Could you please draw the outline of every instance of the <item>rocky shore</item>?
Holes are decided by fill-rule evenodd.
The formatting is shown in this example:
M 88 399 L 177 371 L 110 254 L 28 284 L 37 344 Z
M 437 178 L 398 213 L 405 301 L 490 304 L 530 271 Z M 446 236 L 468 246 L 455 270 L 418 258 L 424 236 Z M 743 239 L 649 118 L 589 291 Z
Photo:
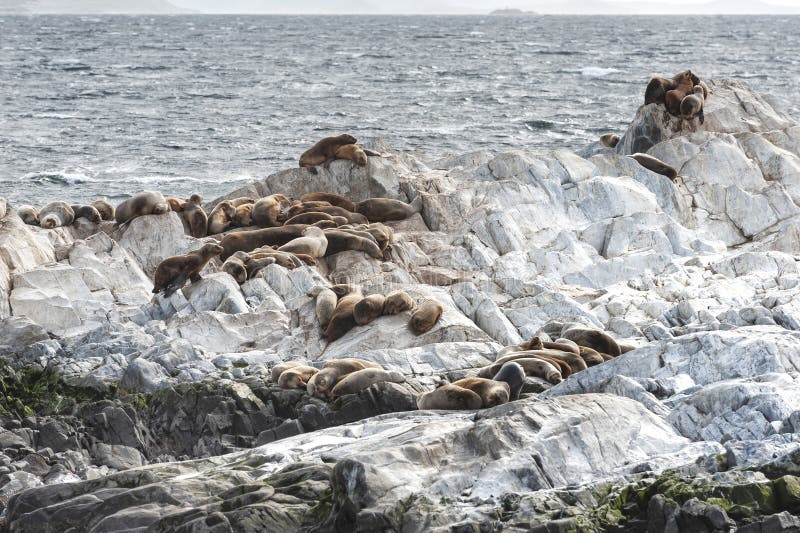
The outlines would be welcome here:
M 229 194 L 228 198 L 329 191 L 358 201 L 373 197 L 423 200 L 423 211 L 402 222 L 389 222 L 396 239 L 383 261 L 348 250 L 291 271 L 273 264 L 240 286 L 213 262 L 200 281 L 167 298 L 151 295 L 153 271 L 162 259 L 198 248 L 205 240 L 187 236 L 177 213 L 139 217 L 122 229 L 109 222 L 45 230 L 23 224 L 11 204 L 0 222 L 0 529 L 13 532 L 502 531 L 798 531 L 800 523 L 800 305 L 800 127 L 741 82 L 712 80 L 703 125 L 673 117 L 656 104 L 641 107 L 616 149 L 593 145 L 579 152 L 476 152 L 441 158 L 372 145 L 384 155 L 362 168 L 337 160 L 327 168 L 285 170 Z M 520 400 L 480 411 L 417 411 L 416 395 L 477 372 L 503 347 L 537 335 L 554 338 L 573 323 L 600 329 L 637 348 L 555 384 L 529 377 Z M 432 330 L 417 337 L 408 327 L 408 314 L 384 317 L 352 330 L 324 350 L 310 289 L 337 283 L 357 284 L 366 292 L 404 289 L 416 299 L 433 298 L 444 306 L 444 315 Z M 405 383 L 382 383 L 329 402 L 272 384 L 270 367 L 287 359 L 320 362 L 343 357 L 362 357 L 405 375 Z M 645 151 L 678 169 L 675 182 L 625 156 Z

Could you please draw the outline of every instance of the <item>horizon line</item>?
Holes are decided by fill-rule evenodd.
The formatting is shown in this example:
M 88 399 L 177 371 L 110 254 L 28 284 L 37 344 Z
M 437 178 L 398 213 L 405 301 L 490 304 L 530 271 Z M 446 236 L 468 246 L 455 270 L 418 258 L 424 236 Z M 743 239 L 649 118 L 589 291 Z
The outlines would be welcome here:
M 172 13 L 156 12 L 151 13 L 143 12 L 127 12 L 79 13 L 61 12 L 15 13 L 2 13 L 0 17 L 9 16 L 168 16 L 224 16 L 239 15 L 262 16 L 323 16 L 332 17 L 353 16 L 372 17 L 395 16 L 451 16 L 472 17 L 521 18 L 547 17 L 551 16 L 594 17 L 621 16 L 627 17 L 648 16 L 658 16 L 685 17 L 685 14 L 670 12 L 631 13 L 617 13 L 613 12 L 581 14 L 573 13 L 541 13 L 531 12 L 516 14 L 471 13 L 338 13 L 300 12 L 271 13 L 243 11 L 239 12 L 218 12 L 189 11 Z M 692 17 L 741 16 L 800 16 L 800 11 L 783 13 L 765 12 L 719 13 L 701 13 Z

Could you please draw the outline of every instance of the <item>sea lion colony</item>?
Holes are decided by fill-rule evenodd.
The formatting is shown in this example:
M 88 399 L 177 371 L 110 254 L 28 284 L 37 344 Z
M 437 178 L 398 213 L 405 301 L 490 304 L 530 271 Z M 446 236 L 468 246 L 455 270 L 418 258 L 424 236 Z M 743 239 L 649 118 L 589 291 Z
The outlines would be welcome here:
M 706 83 L 690 70 L 680 72 L 671 78 L 656 76 L 650 79 L 645 91 L 644 101 L 645 105 L 655 104 L 663 106 L 669 114 L 682 119 L 690 121 L 697 119 L 701 125 L 705 122 L 704 110 L 705 102 L 709 97 L 710 89 Z M 674 167 L 648 154 L 636 153 L 627 156 L 637 161 L 641 165 L 651 171 L 666 176 L 674 181 L 677 177 L 678 173 Z M 603 146 L 610 148 L 616 148 L 621 139 L 619 135 L 611 133 L 605 133 L 598 139 Z
M 115 206 L 103 198 L 88 205 L 69 205 L 63 202 L 51 202 L 40 211 L 29 205 L 16 209 L 25 223 L 49 229 L 71 225 L 83 217 L 92 224 L 108 223 L 118 228 L 141 216 L 177 213 L 183 221 L 186 234 L 199 238 L 213 238 L 189 253 L 164 259 L 155 270 L 153 292 L 169 296 L 188 282 L 201 281 L 200 272 L 211 262 L 216 270 L 230 274 L 240 285 L 273 263 L 288 269 L 317 265 L 317 260 L 347 250 L 361 251 L 374 259 L 384 259 L 396 235 L 387 222 L 404 220 L 423 209 L 421 196 L 408 203 L 386 198 L 372 198 L 358 202 L 329 192 L 315 192 L 292 199 L 278 193 L 261 198 L 242 197 L 220 201 L 207 214 L 198 193 L 185 200 L 145 190 Z M 468 372 L 466 376 L 416 396 L 419 409 L 485 409 L 518 399 L 529 377 L 555 384 L 582 370 L 614 358 L 633 347 L 622 347 L 604 331 L 577 327 L 566 327 L 555 341 L 539 337 L 499 350 L 494 363 Z M 360 288 L 347 285 L 318 286 L 308 295 L 315 298 L 316 316 L 326 345 L 318 359 L 330 345 L 356 327 L 363 327 L 384 316 L 407 314 L 409 330 L 419 336 L 433 329 L 446 311 L 441 303 L 429 299 L 418 302 L 404 291 L 364 295 Z M 360 359 L 346 358 L 321 362 L 289 361 L 273 366 L 272 382 L 281 388 L 305 390 L 310 396 L 330 401 L 347 394 L 356 394 L 380 382 L 403 383 L 405 377 L 376 363 Z M 322 139 L 300 157 L 300 167 L 325 165 L 336 159 L 348 159 L 360 167 L 367 164 L 369 156 L 380 156 L 357 145 L 354 136 L 344 135 Z M 675 108 L 679 110 L 685 98 L 707 96 L 707 88 L 690 73 L 681 73 L 671 80 L 656 78 L 649 84 L 646 99 L 665 104 L 683 95 Z M 615 146 L 620 137 L 609 133 L 601 139 L 606 146 Z M 659 166 L 640 154 L 630 156 L 649 168 Z M 6 211 L 4 199 L 0 206 Z

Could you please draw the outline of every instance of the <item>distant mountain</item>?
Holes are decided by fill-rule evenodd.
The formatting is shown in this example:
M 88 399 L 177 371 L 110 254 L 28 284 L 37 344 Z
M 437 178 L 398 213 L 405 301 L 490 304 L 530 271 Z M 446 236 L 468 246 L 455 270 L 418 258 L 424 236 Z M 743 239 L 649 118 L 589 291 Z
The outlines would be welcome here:
M 716 0 L 704 2 L 699 0 L 691 4 L 671 4 L 667 2 L 657 2 L 649 3 L 620 0 L 542 0 L 538 2 L 529 0 L 522 0 L 516 3 L 523 9 L 534 9 L 540 13 L 553 14 L 580 14 L 584 15 L 611 14 L 649 15 L 654 14 L 684 14 L 701 15 L 724 14 L 800 14 L 800 7 L 793 7 L 772 5 L 759 0 Z
M 0 14 L 173 14 L 190 13 L 193 11 L 177 7 L 166 0 L 29 0 L 0 0 Z

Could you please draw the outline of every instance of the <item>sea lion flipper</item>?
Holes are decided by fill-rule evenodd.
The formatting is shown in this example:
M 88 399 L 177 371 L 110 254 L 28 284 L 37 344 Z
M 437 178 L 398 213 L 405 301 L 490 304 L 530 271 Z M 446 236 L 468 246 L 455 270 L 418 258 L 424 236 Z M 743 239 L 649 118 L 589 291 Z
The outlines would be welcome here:
M 704 113 L 702 110 L 698 113 L 697 118 L 698 118 L 701 125 L 704 124 Z
M 370 150 L 366 148 L 362 148 L 364 152 L 367 156 L 374 157 L 384 157 L 380 153 Z

